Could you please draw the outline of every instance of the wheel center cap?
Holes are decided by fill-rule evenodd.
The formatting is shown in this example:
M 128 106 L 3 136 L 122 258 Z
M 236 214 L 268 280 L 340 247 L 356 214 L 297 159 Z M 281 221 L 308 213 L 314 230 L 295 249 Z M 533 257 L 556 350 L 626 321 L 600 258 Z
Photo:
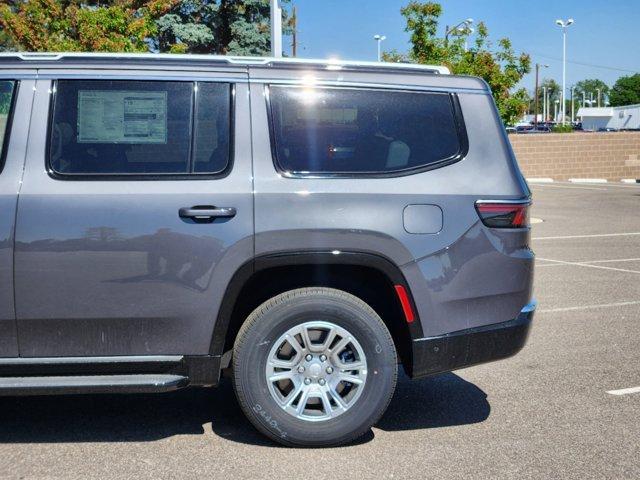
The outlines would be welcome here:
M 309 366 L 308 371 L 309 375 L 314 378 L 318 378 L 320 376 L 322 369 L 321 365 L 317 363 L 314 363 Z

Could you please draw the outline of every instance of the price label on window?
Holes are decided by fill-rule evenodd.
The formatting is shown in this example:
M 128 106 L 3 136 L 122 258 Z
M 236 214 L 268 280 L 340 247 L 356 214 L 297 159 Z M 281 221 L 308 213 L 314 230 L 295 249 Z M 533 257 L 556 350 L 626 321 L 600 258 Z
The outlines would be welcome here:
M 78 95 L 78 143 L 115 143 L 158 144 L 167 143 L 167 91 L 121 91 L 79 90 Z

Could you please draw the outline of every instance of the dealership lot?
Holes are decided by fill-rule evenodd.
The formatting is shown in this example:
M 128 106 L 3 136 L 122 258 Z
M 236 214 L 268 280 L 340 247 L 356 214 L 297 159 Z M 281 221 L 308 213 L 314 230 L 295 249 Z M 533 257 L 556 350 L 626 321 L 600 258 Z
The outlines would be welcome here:
M 15 398 L 0 398 L 0 478 L 9 478 L 269 478 L 582 478 L 640 478 L 640 392 L 633 393 L 640 382 L 640 186 L 615 184 L 552 184 L 532 184 L 534 198 L 533 217 L 543 222 L 533 224 L 532 243 L 537 256 L 535 295 L 540 302 L 529 344 L 514 358 L 414 382 L 402 377 L 390 409 L 370 434 L 355 445 L 333 449 L 286 449 L 274 445 L 255 432 L 241 414 L 228 381 L 215 391 L 197 390 L 158 395 Z

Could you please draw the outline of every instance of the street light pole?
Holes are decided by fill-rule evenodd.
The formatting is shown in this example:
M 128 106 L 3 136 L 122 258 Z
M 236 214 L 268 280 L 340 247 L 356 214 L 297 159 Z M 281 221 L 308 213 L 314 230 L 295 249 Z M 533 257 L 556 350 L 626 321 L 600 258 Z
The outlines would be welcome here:
M 535 66 L 536 68 L 535 78 L 534 103 L 534 129 L 538 130 L 537 129 L 538 125 L 538 93 L 539 89 L 538 85 L 539 71 L 540 67 L 548 68 L 548 65 L 542 65 L 537 62 Z
M 543 85 L 543 123 L 547 124 L 546 123 L 547 119 L 547 87 Z
M 566 81 L 566 29 L 575 21 L 571 18 L 565 21 L 561 20 L 556 20 L 556 24 L 562 28 L 563 40 L 563 57 L 562 78 L 563 76 L 562 85 L 561 99 L 562 107 L 562 122 L 564 126 L 566 124 L 565 113 L 565 103 Z
M 571 121 L 572 125 L 574 121 L 575 104 L 574 106 L 574 91 L 575 85 L 572 85 L 571 90 Z
M 472 18 L 467 18 L 454 26 L 450 28 L 449 28 L 448 24 L 445 28 L 445 46 L 448 46 L 448 37 L 449 35 L 460 27 L 464 26 L 465 28 L 469 28 L 470 26 L 474 21 Z
M 373 37 L 377 42 L 377 61 L 380 62 L 381 60 L 381 42 L 385 40 L 387 36 L 377 34 Z
M 271 9 L 270 7 L 271 33 L 271 52 L 273 57 L 282 57 L 282 11 L 277 0 L 270 0 Z

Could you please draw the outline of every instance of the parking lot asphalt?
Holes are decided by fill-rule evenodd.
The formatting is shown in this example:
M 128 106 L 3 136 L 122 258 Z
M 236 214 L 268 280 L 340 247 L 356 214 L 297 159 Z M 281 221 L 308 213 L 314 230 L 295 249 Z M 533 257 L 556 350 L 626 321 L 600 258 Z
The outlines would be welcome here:
M 534 196 L 533 217 L 543 221 L 533 225 L 532 244 L 537 256 L 535 295 L 540 303 L 528 345 L 514 358 L 412 382 L 402 375 L 388 412 L 368 436 L 351 446 L 328 449 L 281 449 L 258 434 L 242 416 L 228 381 L 216 390 L 189 390 L 160 395 L 0 398 L 0 478 L 276 478 L 439 478 L 519 478 L 640 479 L 640 392 L 616 395 L 606 392 L 640 387 L 640 185 L 576 185 L 556 183 L 531 185 Z

